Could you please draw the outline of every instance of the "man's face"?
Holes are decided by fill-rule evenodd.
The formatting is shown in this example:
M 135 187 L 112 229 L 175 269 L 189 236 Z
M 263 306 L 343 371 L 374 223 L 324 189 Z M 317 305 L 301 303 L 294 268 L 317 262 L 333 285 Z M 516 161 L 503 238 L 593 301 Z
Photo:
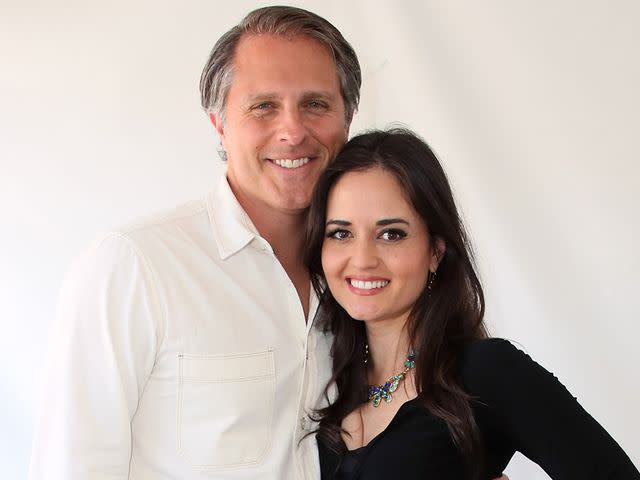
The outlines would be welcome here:
M 216 113 L 211 119 L 219 135 L 228 160 L 227 177 L 236 197 L 249 214 L 267 214 L 274 211 L 296 213 L 308 206 L 313 188 L 319 175 L 346 141 L 348 133 L 344 104 L 334 61 L 329 50 L 317 41 L 304 36 L 290 38 L 266 34 L 262 35 L 245 35 L 238 44 L 234 58 L 232 83 L 227 96 L 224 123 Z

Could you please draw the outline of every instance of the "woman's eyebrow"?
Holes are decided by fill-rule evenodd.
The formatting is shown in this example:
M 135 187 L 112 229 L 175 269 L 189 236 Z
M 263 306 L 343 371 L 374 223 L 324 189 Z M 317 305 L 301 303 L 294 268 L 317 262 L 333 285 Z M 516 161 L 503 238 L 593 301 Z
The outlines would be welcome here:
M 388 219 L 382 219 L 376 222 L 376 224 L 380 226 L 384 226 L 397 223 L 402 223 L 408 225 L 409 225 L 409 222 L 401 218 L 392 218 Z
M 348 226 L 352 225 L 351 224 L 351 222 L 343 220 L 333 219 L 331 219 L 326 222 L 327 227 L 329 225 Z

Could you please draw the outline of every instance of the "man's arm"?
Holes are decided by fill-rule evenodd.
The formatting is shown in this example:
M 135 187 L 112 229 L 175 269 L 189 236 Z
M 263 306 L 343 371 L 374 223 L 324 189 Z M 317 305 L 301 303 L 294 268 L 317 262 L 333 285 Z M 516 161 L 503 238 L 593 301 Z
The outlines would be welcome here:
M 60 295 L 57 318 L 52 333 L 46 364 L 46 374 L 39 418 L 35 434 L 29 476 L 30 480 L 116 480 L 128 478 L 131 452 L 131 420 L 138 406 L 138 401 L 154 362 L 157 342 L 156 322 L 160 315 L 153 278 L 148 266 L 129 240 L 114 233 L 101 241 L 76 262 L 67 277 Z

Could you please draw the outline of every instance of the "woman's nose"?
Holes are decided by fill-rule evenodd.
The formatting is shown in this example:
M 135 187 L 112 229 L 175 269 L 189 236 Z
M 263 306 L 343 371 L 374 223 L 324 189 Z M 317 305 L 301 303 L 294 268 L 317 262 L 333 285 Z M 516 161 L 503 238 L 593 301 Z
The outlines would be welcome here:
M 378 266 L 379 260 L 377 250 L 373 242 L 367 239 L 365 240 L 361 240 L 354 242 L 351 258 L 352 263 L 354 267 L 364 269 L 372 268 Z

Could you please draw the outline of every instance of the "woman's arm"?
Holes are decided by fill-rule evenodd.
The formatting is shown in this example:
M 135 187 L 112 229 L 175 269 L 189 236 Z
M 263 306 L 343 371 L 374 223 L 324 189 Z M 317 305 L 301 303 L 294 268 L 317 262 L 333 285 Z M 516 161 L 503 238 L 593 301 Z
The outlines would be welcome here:
M 552 479 L 619 479 L 640 480 L 640 474 L 623 450 L 595 419 L 587 413 L 556 377 L 535 362 L 527 355 L 503 339 L 489 339 L 475 343 L 467 350 L 463 363 L 463 380 L 469 393 L 478 400 L 483 420 L 491 423 L 491 427 L 501 433 L 513 447 L 541 466 Z

